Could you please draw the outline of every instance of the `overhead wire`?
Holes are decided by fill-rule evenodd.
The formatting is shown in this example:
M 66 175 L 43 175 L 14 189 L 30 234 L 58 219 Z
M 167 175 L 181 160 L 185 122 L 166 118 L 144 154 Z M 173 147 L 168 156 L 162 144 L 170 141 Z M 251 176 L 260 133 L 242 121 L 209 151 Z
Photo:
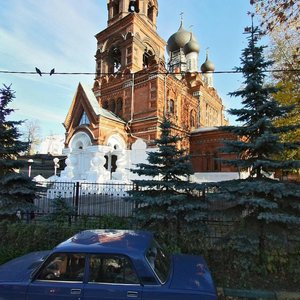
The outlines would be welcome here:
M 107 72 L 56 72 L 52 75 L 96 75 L 100 76 L 111 75 L 116 75 L 121 73 Z M 14 74 L 33 75 L 37 75 L 39 74 L 35 71 L 18 71 L 4 70 L 0 70 L 0 73 L 5 74 Z M 145 72 L 141 72 L 139 71 L 135 73 L 144 74 L 152 74 L 163 75 L 170 74 L 175 75 L 188 73 L 190 72 Z M 270 70 L 266 70 L 262 71 L 265 73 L 286 72 L 300 72 L 300 69 L 272 69 Z M 239 70 L 226 70 L 222 71 L 218 71 L 208 72 L 211 74 L 234 74 L 243 73 L 243 71 Z M 41 72 L 42 75 L 49 75 L 49 72 Z M 194 72 L 192 73 L 204 74 L 206 74 L 202 72 Z M 126 74 L 124 75 L 128 75 L 130 74 Z

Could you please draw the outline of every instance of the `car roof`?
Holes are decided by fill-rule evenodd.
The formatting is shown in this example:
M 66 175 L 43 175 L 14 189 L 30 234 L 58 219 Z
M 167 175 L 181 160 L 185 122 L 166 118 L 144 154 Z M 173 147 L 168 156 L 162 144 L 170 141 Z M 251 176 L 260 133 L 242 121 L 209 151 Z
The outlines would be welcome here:
M 58 245 L 54 250 L 56 252 L 75 252 L 98 253 L 113 253 L 117 254 L 119 253 L 131 255 L 134 254 L 144 254 L 149 247 L 151 243 L 154 235 L 150 232 L 145 231 L 127 230 L 99 229 L 95 230 L 88 230 L 82 231 L 65 241 Z

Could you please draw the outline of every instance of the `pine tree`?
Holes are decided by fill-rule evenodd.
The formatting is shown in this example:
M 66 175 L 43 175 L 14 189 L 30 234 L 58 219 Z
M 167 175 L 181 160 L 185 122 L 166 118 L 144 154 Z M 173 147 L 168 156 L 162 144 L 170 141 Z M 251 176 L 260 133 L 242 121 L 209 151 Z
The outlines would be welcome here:
M 225 142 L 224 152 L 236 154 L 236 158 L 224 162 L 240 169 L 249 171 L 249 175 L 246 179 L 226 181 L 219 184 L 219 193 L 212 195 L 215 201 L 221 198 L 226 204 L 222 214 L 226 217 L 241 220 L 235 234 L 231 233 L 231 238 L 235 238 L 235 247 L 239 250 L 259 253 L 262 262 L 268 245 L 275 247 L 276 241 L 281 247 L 300 224 L 300 185 L 271 179 L 270 174 L 278 170 L 296 169 L 300 167 L 300 162 L 295 160 L 281 160 L 277 154 L 289 149 L 298 149 L 300 142 L 283 142 L 280 138 L 280 134 L 289 132 L 300 126 L 286 124 L 274 125 L 275 121 L 285 116 L 291 111 L 292 107 L 283 106 L 272 97 L 279 90 L 273 86 L 265 84 L 265 72 L 273 63 L 265 60 L 263 55 L 264 47 L 257 45 L 259 38 L 259 30 L 252 26 L 249 30 L 248 46 L 243 50 L 241 60 L 242 66 L 236 70 L 241 71 L 245 78 L 243 88 L 232 93 L 230 96 L 241 97 L 243 106 L 239 109 L 228 110 L 230 114 L 237 116 L 237 121 L 243 125 L 237 126 L 220 127 L 221 129 L 236 134 L 240 139 Z
M 194 191 L 196 184 L 190 182 L 189 178 L 193 173 L 189 156 L 185 154 L 185 149 L 179 149 L 178 145 L 182 138 L 176 135 L 172 134 L 172 125 L 170 121 L 165 118 L 161 124 L 161 138 L 154 140 L 159 150 L 148 153 L 147 159 L 149 164 L 140 163 L 132 172 L 147 179 L 133 180 L 136 188 L 130 192 L 131 196 L 127 199 L 134 202 L 138 207 L 135 217 L 139 226 L 153 230 L 166 233 L 169 239 L 177 243 L 179 238 L 192 222 L 198 218 L 198 210 L 201 205 L 199 198 L 194 195 Z
M 0 216 L 15 215 L 17 210 L 25 211 L 26 210 L 31 210 L 33 206 L 33 200 L 35 197 L 36 186 L 28 177 L 18 173 L 19 170 L 25 163 L 19 160 L 20 154 L 28 149 L 28 143 L 20 141 L 20 134 L 18 128 L 24 121 L 10 121 L 6 118 L 15 110 L 8 108 L 9 103 L 16 97 L 10 86 L 4 86 L 4 88 L 0 89 Z

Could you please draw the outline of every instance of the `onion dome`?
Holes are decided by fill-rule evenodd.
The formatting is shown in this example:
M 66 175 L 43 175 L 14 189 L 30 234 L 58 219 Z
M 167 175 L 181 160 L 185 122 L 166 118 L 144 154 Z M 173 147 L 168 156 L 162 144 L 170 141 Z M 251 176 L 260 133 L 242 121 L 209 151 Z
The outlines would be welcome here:
M 183 28 L 183 22 L 181 21 L 180 27 L 177 32 L 172 35 L 171 36 L 168 40 L 167 43 L 167 48 L 169 52 L 173 52 L 182 48 L 190 41 L 190 37 L 191 33 Z
M 185 54 L 186 55 L 190 53 L 195 52 L 199 53 L 200 51 L 200 46 L 193 34 L 191 31 L 190 35 L 190 39 L 188 43 L 186 44 L 185 45 L 183 49 Z
M 201 65 L 201 69 L 202 73 L 213 72 L 214 72 L 215 68 L 215 66 L 213 62 L 208 59 L 208 53 L 206 53 L 206 58 L 205 62 Z

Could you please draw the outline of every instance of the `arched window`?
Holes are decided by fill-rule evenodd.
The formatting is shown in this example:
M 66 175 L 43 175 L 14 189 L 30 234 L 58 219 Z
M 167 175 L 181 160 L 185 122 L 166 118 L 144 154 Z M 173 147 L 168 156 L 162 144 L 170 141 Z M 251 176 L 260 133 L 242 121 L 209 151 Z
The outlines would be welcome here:
M 118 98 L 117 101 L 116 114 L 120 116 L 122 115 L 123 105 L 123 103 L 122 98 Z
M 108 100 L 104 101 L 102 106 L 104 109 L 108 109 L 108 101 L 106 101 Z
M 121 52 L 119 48 L 115 46 L 111 48 L 110 55 L 111 63 L 110 72 L 115 73 L 119 71 L 121 67 Z
M 113 13 L 113 17 L 119 14 L 119 0 L 114 0 L 112 6 Z
M 209 105 L 207 102 L 206 104 L 205 117 L 207 126 L 210 126 L 209 111 Z
M 139 0 L 130 0 L 128 10 L 128 12 L 134 12 L 138 13 L 139 11 Z
M 153 55 L 152 51 L 150 50 L 145 49 L 143 56 L 143 66 L 144 68 L 148 68 L 151 60 L 151 58 Z
M 174 100 L 172 99 L 170 99 L 169 104 L 169 112 L 172 114 L 176 113 L 175 112 L 175 107 Z
M 154 18 L 154 6 L 149 0 L 148 4 L 147 15 L 149 19 L 153 22 Z
M 194 110 L 193 109 L 190 113 L 190 126 L 191 128 L 195 128 L 196 126 L 196 114 Z
M 115 113 L 116 106 L 115 101 L 113 98 L 109 103 L 109 110 Z

